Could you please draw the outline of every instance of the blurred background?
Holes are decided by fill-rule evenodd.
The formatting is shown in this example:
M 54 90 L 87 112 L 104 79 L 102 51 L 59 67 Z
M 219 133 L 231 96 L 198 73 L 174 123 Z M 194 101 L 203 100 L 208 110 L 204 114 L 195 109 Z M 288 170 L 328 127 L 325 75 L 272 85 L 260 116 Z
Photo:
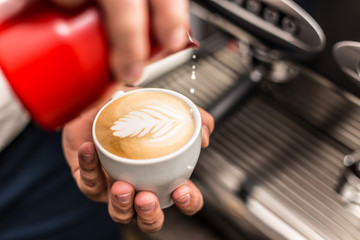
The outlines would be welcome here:
M 169 88 L 183 93 L 214 115 L 217 125 L 209 148 L 203 151 L 192 179 L 202 191 L 205 199 L 204 209 L 197 215 L 188 218 L 173 208 L 165 209 L 165 226 L 160 232 L 153 234 L 143 234 L 133 225 L 128 226 L 125 233 L 130 239 L 208 239 L 360 239 L 360 177 L 358 153 L 360 142 L 360 94 L 358 80 L 349 76 L 334 55 L 334 45 L 341 41 L 360 41 L 359 16 L 360 2 L 355 0 L 333 1 L 318 0 L 314 1 L 258 0 L 221 0 L 197 1 L 193 0 L 191 5 L 193 33 L 201 45 L 200 50 L 183 52 L 150 67 L 141 85 Z M 343 60 L 356 70 L 360 51 L 350 46 L 347 50 L 353 58 Z M 196 80 L 191 77 L 195 69 Z

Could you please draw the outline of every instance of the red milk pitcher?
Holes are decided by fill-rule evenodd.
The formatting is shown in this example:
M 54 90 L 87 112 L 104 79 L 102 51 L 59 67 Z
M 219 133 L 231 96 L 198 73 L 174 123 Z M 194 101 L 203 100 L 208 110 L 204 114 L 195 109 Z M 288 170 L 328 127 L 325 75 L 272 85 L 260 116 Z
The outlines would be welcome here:
M 0 69 L 4 74 L 13 90 L 30 114 L 33 120 L 39 125 L 46 129 L 53 130 L 58 128 L 76 116 L 83 110 L 97 99 L 111 83 L 111 76 L 108 61 L 108 48 L 99 13 L 95 6 L 89 6 L 73 11 L 63 10 L 43 1 L 41 5 L 37 4 L 8 20 L 0 25 Z M 153 56 L 158 49 L 154 43 L 151 49 Z M 196 43 L 192 42 L 190 37 L 189 47 L 195 47 Z

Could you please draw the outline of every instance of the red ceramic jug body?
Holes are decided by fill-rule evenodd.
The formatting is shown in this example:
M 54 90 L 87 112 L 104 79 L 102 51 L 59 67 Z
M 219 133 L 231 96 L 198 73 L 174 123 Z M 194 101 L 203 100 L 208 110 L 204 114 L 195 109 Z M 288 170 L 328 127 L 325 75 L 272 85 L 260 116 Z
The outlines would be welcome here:
M 46 129 L 53 130 L 62 126 L 99 98 L 111 83 L 111 75 L 109 70 L 107 41 L 101 23 L 101 16 L 95 6 L 88 6 L 72 11 L 57 8 L 46 1 L 41 1 L 0 25 L 0 68 L 18 97 L 30 114 L 35 123 Z M 151 56 L 156 56 L 161 49 L 151 40 Z M 189 43 L 187 47 L 197 47 L 197 43 L 189 37 Z
M 108 69 L 107 46 L 104 34 L 99 20 L 100 16 L 95 8 L 91 7 L 70 13 L 66 13 L 49 5 L 34 9 L 27 14 L 22 14 L 13 18 L 0 26 L 0 67 L 14 91 L 29 112 L 36 123 L 47 129 L 55 129 L 71 119 L 88 105 L 96 100 L 111 82 Z

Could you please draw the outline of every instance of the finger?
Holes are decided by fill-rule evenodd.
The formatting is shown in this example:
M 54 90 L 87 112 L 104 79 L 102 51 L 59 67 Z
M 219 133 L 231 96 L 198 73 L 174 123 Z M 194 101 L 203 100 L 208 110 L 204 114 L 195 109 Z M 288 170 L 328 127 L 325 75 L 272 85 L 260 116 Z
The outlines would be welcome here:
M 93 143 L 89 142 L 85 142 L 87 143 L 82 144 L 79 150 L 78 156 L 79 162 L 79 170 L 74 172 L 74 176 L 77 180 L 78 185 L 80 189 L 86 196 L 95 201 L 107 202 L 107 194 L 106 179 L 103 171 L 98 160 Z
M 119 223 L 123 223 L 123 224 L 131 222 L 134 216 L 133 202 L 135 194 L 134 189 L 129 183 L 121 181 L 116 181 L 112 186 L 110 192 L 110 202 L 108 206 L 109 210 L 109 214 L 114 221 Z
M 107 28 L 111 46 L 110 61 L 111 67 L 114 72 L 117 79 L 125 82 L 126 83 L 132 83 L 140 78 L 143 70 L 144 64 L 149 55 L 150 48 L 149 43 L 149 25 L 148 21 L 149 15 L 147 1 L 141 0 L 98 0 L 104 11 L 105 23 Z
M 201 108 L 199 107 L 198 106 L 202 120 L 202 148 L 206 148 L 209 144 L 210 140 L 210 136 L 214 130 L 215 124 L 214 118 L 207 112 Z
M 181 212 L 187 215 L 193 215 L 199 211 L 203 206 L 203 197 L 201 193 L 197 187 L 190 181 L 189 181 L 184 185 L 178 188 L 173 192 L 172 197 L 173 199 L 175 204 Z
M 24 10 L 25 8 L 33 2 L 35 2 L 35 0 L 21 0 L 13 1 L 10 0 L 6 1 L 0 1 L 0 23 L 4 22 L 5 21 Z
M 153 19 L 152 20 L 152 26 L 154 33 L 156 39 L 160 45 L 162 47 L 166 50 L 171 51 L 176 51 L 184 48 L 188 42 L 187 31 L 189 27 L 189 5 L 188 0 L 151 0 L 151 10 Z
M 67 8 L 72 8 L 80 6 L 86 2 L 86 0 L 51 0 L 51 1 L 60 6 Z
M 159 204 L 157 197 L 153 193 L 143 191 L 145 192 L 140 192 L 136 195 L 134 203 L 135 204 L 135 208 L 137 215 L 137 222 L 138 226 L 143 232 L 148 233 L 155 232 L 161 229 L 164 222 L 164 214 Z

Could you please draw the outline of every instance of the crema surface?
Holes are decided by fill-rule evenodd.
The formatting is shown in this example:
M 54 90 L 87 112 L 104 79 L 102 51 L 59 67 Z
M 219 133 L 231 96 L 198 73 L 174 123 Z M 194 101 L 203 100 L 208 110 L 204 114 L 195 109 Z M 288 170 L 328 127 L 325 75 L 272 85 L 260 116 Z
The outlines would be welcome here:
M 99 114 L 95 127 L 96 136 L 100 144 L 108 151 L 121 157 L 133 159 L 145 159 L 154 158 L 166 155 L 179 149 L 189 141 L 193 134 L 195 129 L 195 123 L 192 112 L 188 106 L 181 100 L 169 94 L 160 92 L 136 92 L 122 97 L 112 102 Z

